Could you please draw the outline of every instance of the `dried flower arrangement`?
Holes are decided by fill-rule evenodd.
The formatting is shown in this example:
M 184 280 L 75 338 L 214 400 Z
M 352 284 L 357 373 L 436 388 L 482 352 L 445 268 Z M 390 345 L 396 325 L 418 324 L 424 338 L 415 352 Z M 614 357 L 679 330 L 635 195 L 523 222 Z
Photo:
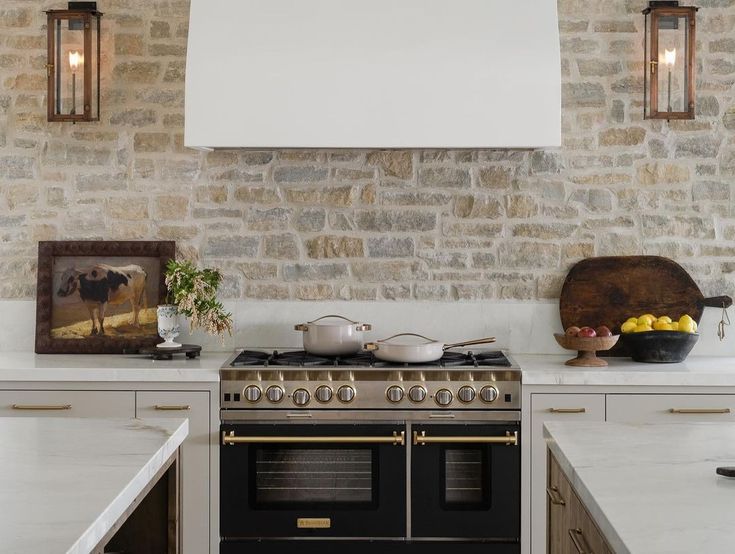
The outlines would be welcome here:
M 217 290 L 222 281 L 222 275 L 218 270 L 208 268 L 198 269 L 189 261 L 180 261 L 170 260 L 166 266 L 165 281 L 168 291 L 167 301 L 177 306 L 180 313 L 190 318 L 190 330 L 200 328 L 211 335 L 219 335 L 224 341 L 224 333 L 232 334 L 232 314 L 225 311 L 223 304 L 216 299 Z

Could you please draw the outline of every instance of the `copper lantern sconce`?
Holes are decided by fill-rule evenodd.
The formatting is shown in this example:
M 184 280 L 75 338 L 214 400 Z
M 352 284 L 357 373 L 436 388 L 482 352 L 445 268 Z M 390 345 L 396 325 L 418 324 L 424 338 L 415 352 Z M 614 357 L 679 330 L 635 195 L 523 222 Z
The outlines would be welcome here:
M 47 10 L 48 57 L 47 62 L 48 93 L 47 91 L 48 121 L 74 122 L 99 120 L 100 88 L 100 21 L 103 14 L 96 9 L 96 2 L 69 2 L 67 10 Z
M 651 1 L 643 12 L 645 16 L 644 115 L 644 119 L 695 119 L 695 77 L 696 13 L 699 8 L 692 6 L 679 6 L 678 1 Z

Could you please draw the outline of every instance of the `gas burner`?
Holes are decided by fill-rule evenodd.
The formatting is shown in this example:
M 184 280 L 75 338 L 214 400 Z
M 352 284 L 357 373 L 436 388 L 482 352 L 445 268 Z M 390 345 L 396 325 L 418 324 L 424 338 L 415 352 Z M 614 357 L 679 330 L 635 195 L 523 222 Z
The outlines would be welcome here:
M 280 366 L 290 366 L 305 367 L 320 366 L 337 365 L 337 358 L 323 357 L 310 354 L 302 350 L 300 351 L 292 351 L 282 352 L 274 351 L 268 360 L 268 365 Z
M 340 366 L 348 366 L 383 368 L 394 367 L 398 364 L 377 359 L 372 352 L 359 352 L 354 355 L 338 359 Z
M 235 367 L 248 366 L 265 366 L 270 355 L 268 353 L 260 351 L 244 350 L 237 355 L 237 357 L 231 362 L 231 366 Z
M 477 353 L 469 352 L 468 355 L 472 357 L 479 366 L 511 367 L 511 363 L 502 351 L 482 351 Z

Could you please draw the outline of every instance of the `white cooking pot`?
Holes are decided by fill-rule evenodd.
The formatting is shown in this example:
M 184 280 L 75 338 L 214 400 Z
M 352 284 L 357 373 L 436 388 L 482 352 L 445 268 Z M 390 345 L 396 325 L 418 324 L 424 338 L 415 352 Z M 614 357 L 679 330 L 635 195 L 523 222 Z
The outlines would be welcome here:
M 401 333 L 382 340 L 365 344 L 365 349 L 373 352 L 376 358 L 386 361 L 404 363 L 422 363 L 435 361 L 441 358 L 446 350 L 455 347 L 490 343 L 495 342 L 495 337 L 490 337 L 448 344 L 413 333 Z M 388 342 L 399 337 L 418 337 L 425 342 L 411 343 L 406 341 L 394 342 Z
M 371 325 L 360 323 L 338 315 L 327 315 L 307 323 L 295 325 L 295 330 L 303 332 L 303 349 L 312 354 L 333 356 L 354 354 L 362 349 L 363 341 L 363 332 L 371 330 Z M 330 319 L 333 321 L 318 323 L 326 319 Z

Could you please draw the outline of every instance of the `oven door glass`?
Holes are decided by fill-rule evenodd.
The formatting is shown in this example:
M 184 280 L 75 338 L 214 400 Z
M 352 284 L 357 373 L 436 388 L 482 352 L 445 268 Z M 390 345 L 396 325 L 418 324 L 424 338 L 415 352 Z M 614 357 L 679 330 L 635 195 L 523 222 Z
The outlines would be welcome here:
M 411 464 L 412 469 L 411 522 L 412 535 L 416 537 L 496 539 L 511 542 L 519 540 L 520 532 L 520 445 L 511 444 L 519 431 L 519 424 L 465 424 L 423 425 L 418 423 L 413 425 Z
M 404 425 L 267 424 L 223 424 L 224 443 L 221 447 L 221 533 L 223 537 L 329 537 L 402 536 L 405 532 L 405 483 L 406 447 L 400 434 L 405 430 Z M 227 443 L 229 433 L 244 442 Z

